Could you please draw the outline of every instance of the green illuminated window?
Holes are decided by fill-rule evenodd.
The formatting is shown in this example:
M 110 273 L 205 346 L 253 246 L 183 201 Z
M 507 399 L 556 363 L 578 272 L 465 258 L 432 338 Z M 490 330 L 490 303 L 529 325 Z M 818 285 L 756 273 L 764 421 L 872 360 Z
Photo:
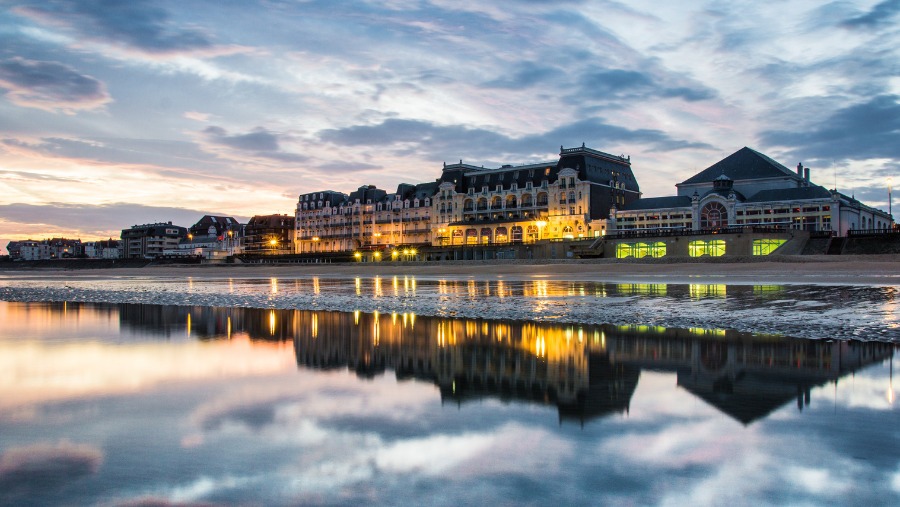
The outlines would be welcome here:
M 689 255 L 692 257 L 709 256 L 714 257 L 723 256 L 725 253 L 725 240 L 697 240 L 689 242 Z
M 783 239 L 754 239 L 752 245 L 752 252 L 754 256 L 762 256 L 770 254 L 787 241 Z
M 616 250 L 616 258 L 620 259 L 630 257 L 640 258 L 645 257 L 659 258 L 666 256 L 666 246 L 664 242 L 646 243 L 638 242 L 636 243 L 618 243 Z

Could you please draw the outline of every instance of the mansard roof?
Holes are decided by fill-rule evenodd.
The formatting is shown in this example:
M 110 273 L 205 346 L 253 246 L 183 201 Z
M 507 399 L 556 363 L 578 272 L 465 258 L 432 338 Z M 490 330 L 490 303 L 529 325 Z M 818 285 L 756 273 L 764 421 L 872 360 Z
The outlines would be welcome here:
M 526 187 L 528 182 L 538 188 L 545 179 L 549 183 L 555 182 L 560 171 L 569 168 L 577 171 L 580 180 L 606 184 L 613 180 L 624 184 L 627 189 L 638 192 L 639 188 L 631 169 L 629 157 L 609 154 L 583 146 L 573 148 L 561 148 L 558 160 L 519 165 L 504 165 L 498 168 L 485 168 L 462 163 L 445 165 L 439 182 L 455 182 L 457 192 L 464 193 L 469 187 L 479 191 L 484 185 L 492 188 L 498 184 L 508 189 L 515 182 L 520 189 Z
M 763 190 L 750 197 L 746 202 L 750 203 L 776 201 L 804 200 L 830 198 L 832 193 L 823 187 L 816 185 L 811 185 L 805 187 Z
M 683 196 L 668 196 L 664 197 L 642 198 L 634 201 L 622 208 L 623 211 L 637 211 L 659 209 L 687 207 L 691 207 L 692 203 L 691 197 Z
M 786 167 L 765 155 L 747 147 L 744 147 L 732 154 L 677 185 L 687 185 L 713 182 L 723 174 L 734 181 L 749 180 L 769 178 L 782 178 L 786 177 L 797 180 L 801 179 L 797 174 Z

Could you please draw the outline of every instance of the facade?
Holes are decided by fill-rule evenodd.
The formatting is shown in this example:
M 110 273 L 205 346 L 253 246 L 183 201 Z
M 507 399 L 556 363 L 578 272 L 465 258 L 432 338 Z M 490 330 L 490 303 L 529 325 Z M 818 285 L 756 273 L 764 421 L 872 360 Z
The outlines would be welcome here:
M 640 190 L 627 157 L 608 154 L 582 146 L 575 148 L 561 148 L 559 161 L 517 166 L 508 165 L 491 169 L 461 163 L 445 165 L 440 177 L 434 182 L 415 184 L 401 184 L 392 195 L 373 186 L 364 186 L 349 195 L 332 190 L 299 195 L 296 213 L 296 253 L 303 253 L 401 248 L 412 252 L 416 246 L 457 246 L 535 242 L 544 239 L 569 239 L 599 236 L 605 232 L 610 209 L 616 206 L 626 206 L 640 197 Z
M 639 187 L 630 165 L 630 158 L 611 155 L 583 146 L 579 148 L 561 149 L 559 161 L 521 166 L 504 166 L 498 169 L 485 169 L 463 164 L 445 166 L 433 204 L 432 244 L 436 246 L 456 246 L 532 242 L 544 239 L 571 239 L 599 236 L 605 233 L 607 219 L 611 208 L 628 204 L 640 198 Z
M 123 257 L 130 259 L 150 259 L 163 256 L 165 250 L 174 248 L 187 237 L 187 229 L 183 227 L 174 225 L 170 222 L 136 225 L 122 231 L 121 236 Z
M 12 260 L 45 260 L 80 257 L 84 255 L 84 250 L 82 242 L 78 239 L 56 238 L 51 239 L 15 241 L 8 244 L 7 249 Z
M 245 234 L 241 249 L 243 253 L 252 254 L 287 254 L 292 253 L 295 234 L 295 217 L 281 214 L 259 215 L 251 217 L 245 228 Z
M 89 242 L 84 243 L 84 255 L 89 258 L 96 259 L 117 259 L 121 256 L 120 242 L 112 239 Z
M 209 259 L 226 257 L 240 251 L 241 240 L 244 236 L 244 226 L 232 217 L 228 217 L 209 215 L 204 215 L 200 220 L 189 228 L 186 241 L 181 242 L 174 250 L 167 250 L 166 255 L 187 256 L 199 256 Z
M 358 250 L 380 250 L 399 247 L 414 247 L 430 244 L 431 201 L 437 187 L 436 182 L 417 184 L 400 184 L 395 192 L 390 194 L 373 186 L 363 186 L 348 195 L 332 191 L 304 194 L 299 197 L 296 214 L 297 234 L 296 253 L 325 252 L 338 252 Z
M 865 205 L 855 199 L 834 190 L 828 190 L 811 182 L 809 169 L 798 164 L 796 173 L 758 151 L 745 147 L 677 185 L 677 195 L 669 197 L 643 198 L 613 210 L 609 230 L 650 232 L 675 231 L 715 231 L 728 228 L 752 226 L 776 229 L 831 233 L 838 236 L 845 236 L 851 230 L 886 230 L 892 227 L 894 219 L 887 213 Z

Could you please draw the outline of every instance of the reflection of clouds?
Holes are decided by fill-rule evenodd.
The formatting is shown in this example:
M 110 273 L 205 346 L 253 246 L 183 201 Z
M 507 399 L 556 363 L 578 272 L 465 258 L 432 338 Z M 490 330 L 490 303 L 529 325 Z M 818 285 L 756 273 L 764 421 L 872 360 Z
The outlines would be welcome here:
M 105 395 L 141 391 L 165 382 L 252 376 L 294 370 L 296 366 L 292 348 L 288 345 L 279 343 L 252 343 L 245 337 L 228 341 L 170 343 L 146 343 L 118 345 L 95 342 L 58 345 L 30 342 L 0 342 L 0 413 L 31 404 L 88 395 Z M 1 414 L 0 420 L 7 418 Z
M 412 421 L 426 414 L 430 404 L 436 401 L 435 387 L 425 384 L 411 384 L 401 391 L 397 391 L 397 380 L 389 377 L 383 377 L 363 383 L 348 374 L 318 374 L 314 372 L 300 371 L 296 382 L 289 385 L 249 384 L 231 391 L 227 391 L 197 407 L 190 418 L 196 425 L 208 431 L 216 430 L 233 423 L 258 431 L 266 430 L 270 427 L 289 428 L 309 419 L 335 419 L 363 414 L 369 419 L 378 418 L 395 421 Z M 283 438 L 291 434 L 276 430 L 274 438 Z
M 62 441 L 56 444 L 42 443 L 8 449 L 0 457 L 0 501 L 28 497 L 60 488 L 68 483 L 97 472 L 103 461 L 103 452 L 93 446 Z
M 707 464 L 712 465 L 726 458 L 733 452 L 754 439 L 751 433 L 744 432 L 738 440 L 733 431 L 738 424 L 724 419 L 717 420 L 704 420 L 693 423 L 670 424 L 660 429 L 650 428 L 648 432 L 634 433 L 602 442 L 600 446 L 602 453 L 621 456 L 626 460 L 635 462 L 644 466 L 652 465 L 668 468 L 680 468 L 688 466 Z

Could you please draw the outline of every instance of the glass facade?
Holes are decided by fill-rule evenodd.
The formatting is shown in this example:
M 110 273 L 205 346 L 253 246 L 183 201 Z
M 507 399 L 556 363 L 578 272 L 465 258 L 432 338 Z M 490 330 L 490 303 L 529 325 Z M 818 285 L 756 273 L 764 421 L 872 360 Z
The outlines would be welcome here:
M 752 245 L 752 254 L 755 256 L 763 256 L 768 255 L 785 243 L 786 239 L 754 239 Z
M 620 259 L 630 257 L 640 258 L 647 257 L 658 258 L 666 256 L 666 245 L 662 242 L 647 243 L 643 242 L 638 242 L 634 243 L 618 243 L 616 250 L 616 257 Z
M 726 248 L 724 240 L 698 240 L 689 242 L 689 253 L 690 257 L 710 256 L 713 257 L 724 256 Z

